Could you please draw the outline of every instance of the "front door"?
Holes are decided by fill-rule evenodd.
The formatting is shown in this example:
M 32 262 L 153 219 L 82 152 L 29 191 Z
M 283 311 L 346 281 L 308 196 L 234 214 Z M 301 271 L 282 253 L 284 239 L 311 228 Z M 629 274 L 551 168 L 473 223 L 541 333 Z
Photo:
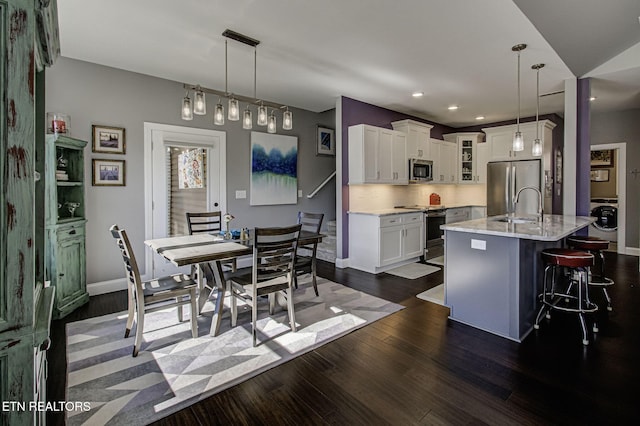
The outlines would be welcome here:
M 219 210 L 226 213 L 226 190 L 225 132 L 151 123 L 145 123 L 145 240 L 188 234 L 185 212 L 190 212 Z M 157 277 L 179 272 L 189 273 L 189 267 L 177 268 L 150 249 L 146 249 L 146 276 Z

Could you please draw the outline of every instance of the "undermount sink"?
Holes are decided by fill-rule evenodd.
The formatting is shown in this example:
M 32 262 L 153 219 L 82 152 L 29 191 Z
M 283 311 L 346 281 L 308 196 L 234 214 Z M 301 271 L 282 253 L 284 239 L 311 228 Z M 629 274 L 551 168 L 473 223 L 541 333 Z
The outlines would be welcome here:
M 495 220 L 497 221 L 506 223 L 523 224 L 532 224 L 537 223 L 537 219 L 528 218 L 524 217 L 503 217 Z

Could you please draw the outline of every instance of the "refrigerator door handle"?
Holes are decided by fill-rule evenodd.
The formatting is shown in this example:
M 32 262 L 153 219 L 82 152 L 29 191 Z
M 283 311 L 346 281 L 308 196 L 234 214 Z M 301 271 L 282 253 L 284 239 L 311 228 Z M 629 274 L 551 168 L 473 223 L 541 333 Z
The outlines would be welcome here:
M 505 186 L 504 190 L 505 196 L 505 201 L 506 211 L 508 215 L 510 212 L 510 205 L 509 196 L 510 188 L 509 190 L 510 184 L 510 167 L 506 167 L 505 170 L 506 174 L 505 179 Z
M 511 187 L 511 196 L 512 208 L 512 212 L 515 217 L 516 213 L 516 205 L 515 200 L 517 189 L 517 182 L 516 165 L 512 166 L 512 177 L 513 181 Z

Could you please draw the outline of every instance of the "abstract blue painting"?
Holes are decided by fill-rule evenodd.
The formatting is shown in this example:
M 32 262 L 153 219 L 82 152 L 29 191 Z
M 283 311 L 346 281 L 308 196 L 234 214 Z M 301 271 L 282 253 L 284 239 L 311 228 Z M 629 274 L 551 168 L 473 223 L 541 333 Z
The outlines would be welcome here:
M 251 172 L 250 195 L 250 205 L 264 205 L 297 204 L 297 137 L 257 132 L 251 132 Z

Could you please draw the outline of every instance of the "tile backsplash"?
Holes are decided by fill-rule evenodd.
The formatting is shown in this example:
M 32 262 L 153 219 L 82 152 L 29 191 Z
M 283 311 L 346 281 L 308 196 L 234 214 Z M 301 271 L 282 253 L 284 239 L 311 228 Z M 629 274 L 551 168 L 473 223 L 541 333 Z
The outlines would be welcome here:
M 445 206 L 472 205 L 486 205 L 486 185 L 425 185 L 421 184 L 404 186 L 392 185 L 349 185 L 349 210 L 356 211 L 361 211 L 391 208 L 400 205 L 428 205 L 430 193 L 438 193 L 441 198 L 441 204 Z

